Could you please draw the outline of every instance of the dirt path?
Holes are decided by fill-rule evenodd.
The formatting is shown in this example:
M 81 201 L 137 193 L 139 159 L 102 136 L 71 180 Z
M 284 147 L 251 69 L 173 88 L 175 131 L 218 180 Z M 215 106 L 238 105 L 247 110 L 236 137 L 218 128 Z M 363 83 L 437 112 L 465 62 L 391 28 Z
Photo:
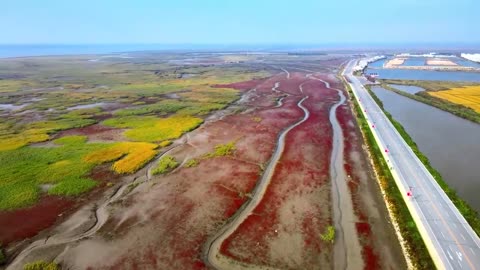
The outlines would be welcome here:
M 336 237 L 334 247 L 334 269 L 363 269 L 363 261 L 361 251 L 361 247 L 355 225 L 356 216 L 355 215 L 350 193 L 347 183 L 347 179 L 344 167 L 344 139 L 342 129 L 337 118 L 336 113 L 337 108 L 347 101 L 342 91 L 338 89 L 330 87 L 330 83 L 312 76 L 308 76 L 312 79 L 323 82 L 327 88 L 337 91 L 340 99 L 330 110 L 329 119 L 333 129 L 333 145 L 330 166 L 330 174 L 332 182 L 332 201 L 334 216 L 334 223 L 336 231 Z
M 285 140 L 286 136 L 290 131 L 304 122 L 309 118 L 310 114 L 307 108 L 301 104 L 310 97 L 304 96 L 296 105 L 304 111 L 304 117 L 281 132 L 277 140 L 277 145 L 273 155 L 266 168 L 259 182 L 255 188 L 253 195 L 250 201 L 242 206 L 230 222 L 225 225 L 219 232 L 206 243 L 206 250 L 204 254 L 205 260 L 208 265 L 215 269 L 244 269 L 244 267 L 236 262 L 220 254 L 220 249 L 223 242 L 235 232 L 238 228 L 252 213 L 262 200 L 274 173 L 278 162 L 281 157 L 285 147 Z M 299 87 L 301 92 L 303 93 L 302 83 Z M 263 269 L 271 269 L 271 268 L 260 266 Z M 279 83 L 276 83 L 274 88 L 278 87 Z M 289 75 L 288 71 L 284 70 L 287 74 L 288 79 Z

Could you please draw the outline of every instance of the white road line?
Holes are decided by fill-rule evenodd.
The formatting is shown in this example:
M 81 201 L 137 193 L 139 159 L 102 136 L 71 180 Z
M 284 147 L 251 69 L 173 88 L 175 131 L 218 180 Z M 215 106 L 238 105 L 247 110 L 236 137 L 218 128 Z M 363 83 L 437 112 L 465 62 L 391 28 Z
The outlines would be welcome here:
M 456 252 L 457 258 L 458 256 L 459 261 L 463 261 L 463 257 L 462 259 L 463 256 L 461 252 Z
M 454 261 L 453 260 L 453 257 L 449 251 L 447 249 L 448 258 L 449 256 L 450 260 Z
M 347 66 L 342 73 L 350 86 L 360 104 L 362 110 L 369 125 L 375 124 L 375 128 L 371 128 L 381 149 L 387 141 L 394 144 L 386 147 L 391 151 L 391 165 L 396 168 L 396 172 L 399 179 L 397 183 L 400 189 L 404 188 L 408 189 L 408 186 L 414 186 L 418 189 L 420 194 L 426 194 L 418 200 L 404 197 L 406 202 L 411 204 L 411 211 L 418 214 L 418 221 L 420 225 L 424 225 L 425 234 L 421 232 L 423 237 L 433 242 L 433 246 L 429 251 L 435 250 L 440 253 L 436 264 L 442 266 L 447 269 L 455 269 L 459 266 L 453 266 L 449 261 L 454 259 L 451 253 L 447 251 L 446 247 L 448 240 L 453 240 L 457 251 L 465 252 L 465 248 L 473 244 L 476 248 L 480 247 L 480 240 L 461 214 L 437 183 L 425 167 L 415 155 L 410 147 L 402 140 L 400 135 L 376 104 L 363 85 L 352 74 L 353 60 Z M 479 262 L 479 257 L 475 256 L 470 259 L 468 253 L 463 253 L 461 259 L 462 262 L 468 263 L 468 265 L 460 265 L 460 268 L 475 269 Z M 459 243 L 456 238 L 456 234 L 460 234 L 466 243 Z M 446 230 L 452 238 L 447 240 L 441 228 Z M 438 241 L 437 236 L 439 231 L 446 241 Z M 428 213 L 432 218 L 426 219 L 425 214 Z M 388 159 L 387 154 L 383 153 L 383 156 Z M 437 215 L 440 220 L 434 220 Z M 431 213 L 432 209 L 437 212 Z M 448 252 L 448 256 L 444 253 Z M 456 252 L 453 253 L 458 256 Z

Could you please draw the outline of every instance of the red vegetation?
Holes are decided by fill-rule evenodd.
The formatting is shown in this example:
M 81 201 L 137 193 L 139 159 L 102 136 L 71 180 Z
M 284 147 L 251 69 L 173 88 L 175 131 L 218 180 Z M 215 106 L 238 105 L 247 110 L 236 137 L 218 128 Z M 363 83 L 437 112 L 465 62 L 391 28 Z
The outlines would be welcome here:
M 105 191 L 107 180 L 113 182 L 119 179 L 120 175 L 115 174 L 109 169 L 108 165 L 101 165 L 93 169 L 89 176 L 93 179 L 99 181 L 100 185 L 91 192 L 74 200 L 57 196 L 43 196 L 34 206 L 12 211 L 0 211 L 0 242 L 3 246 L 16 241 L 20 241 L 34 236 L 43 230 L 49 228 L 57 222 L 66 218 L 69 214 L 74 212 L 83 203 L 99 196 Z
M 282 261 L 269 257 L 272 242 L 281 234 L 295 235 L 300 234 L 304 244 L 301 248 L 304 253 L 309 254 L 308 258 L 303 258 L 302 265 L 308 268 L 318 262 L 318 254 L 327 247 L 319 236 L 330 221 L 329 205 L 330 197 L 329 189 L 324 188 L 329 176 L 329 160 L 331 149 L 331 127 L 328 119 L 329 109 L 336 100 L 336 92 L 328 89 L 320 82 L 311 80 L 303 85 L 304 94 L 310 97 L 302 103 L 310 112 L 309 119 L 289 132 L 286 139 L 285 149 L 268 188 L 262 201 L 236 232 L 223 243 L 221 250 L 223 254 L 243 262 L 264 265 L 282 265 Z M 283 78 L 280 82 L 279 90 L 296 95 L 302 95 L 299 91 L 299 85 L 306 81 L 304 74 L 292 73 L 290 81 Z M 300 115 L 297 121 L 303 117 L 303 111 L 297 108 Z M 305 209 L 303 205 L 296 204 L 297 200 L 308 205 Z M 282 216 L 286 213 L 291 216 L 288 221 Z M 294 103 L 298 102 L 301 97 L 296 97 Z M 257 88 L 262 92 L 268 89 Z M 285 246 L 287 250 L 292 246 Z
M 370 226 L 367 222 L 356 222 L 356 227 L 357 231 L 360 236 L 369 237 L 371 235 L 371 231 Z
M 248 90 L 252 89 L 266 81 L 266 79 L 253 79 L 253 80 L 228 84 L 220 84 L 214 85 L 211 87 L 224 88 L 232 88 L 238 90 Z
M 80 135 L 87 136 L 91 139 L 102 140 L 116 140 L 121 136 L 122 130 L 116 128 L 108 127 L 98 124 L 92 125 L 80 128 L 76 128 L 64 131 L 58 133 L 57 137 L 69 136 L 74 135 Z
M 375 251 L 374 250 L 370 245 L 364 245 L 362 249 L 362 253 L 364 260 L 364 265 L 365 263 L 364 269 L 367 270 L 372 270 L 381 269 L 379 262 L 379 258 Z
M 150 187 L 148 193 L 139 193 L 130 197 L 102 230 L 122 235 L 132 232 L 139 235 L 144 235 L 145 240 L 119 255 L 113 264 L 98 268 L 110 269 L 143 267 L 153 265 L 160 269 L 206 269 L 201 259 L 201 250 L 207 238 L 216 232 L 226 219 L 232 216 L 248 198 L 247 194 L 252 192 L 259 178 L 260 165 L 268 161 L 274 149 L 276 137 L 281 130 L 302 117 L 303 113 L 296 105 L 298 97 L 286 97 L 281 108 L 273 108 L 271 89 L 274 85 L 274 79 L 263 80 L 255 88 L 264 90 L 248 104 L 271 104 L 252 113 L 231 115 L 217 121 L 206 124 L 189 135 L 189 143 L 176 149 L 171 155 L 184 154 L 189 158 L 200 156 L 213 149 L 215 145 L 235 140 L 237 149 L 233 156 L 202 159 L 197 167 L 183 168 L 172 174 L 163 176 L 157 185 Z M 136 230 L 138 222 L 154 226 L 154 231 L 144 228 Z M 155 262 L 145 257 L 153 247 L 156 257 Z M 309 229 L 313 229 L 319 224 L 313 216 L 311 224 L 304 223 Z M 318 173 L 312 172 L 305 181 L 311 181 L 311 177 L 318 177 Z M 263 226 L 262 232 L 268 232 L 271 228 Z M 251 82 L 236 85 L 248 86 Z M 289 184 L 294 186 L 294 181 Z M 315 215 L 313 210 L 311 215 Z
M 244 179 L 244 187 L 242 187 L 242 190 L 235 190 L 220 183 L 225 182 L 229 182 L 224 180 L 220 179 L 217 185 L 212 186 L 212 194 L 221 194 L 223 196 L 231 198 L 225 206 L 224 216 L 229 217 L 233 215 L 243 204 L 247 199 L 246 193 L 253 189 L 258 178 L 258 173 L 251 171 L 253 172 L 245 173 L 234 172 L 230 178 Z
M 122 175 L 116 173 L 112 171 L 109 164 L 105 164 L 97 166 L 90 172 L 89 177 L 99 182 L 110 182 L 114 183 L 120 179 Z
M 44 196 L 38 203 L 31 207 L 12 211 L 0 211 L 0 243 L 4 245 L 27 238 L 35 236 L 38 232 L 47 228 L 54 224 L 59 219 L 59 215 L 74 205 L 74 202 L 71 200 L 54 196 Z
M 357 232 L 360 238 L 360 243 L 362 246 L 362 255 L 364 259 L 364 269 L 380 269 L 380 260 L 375 250 L 372 246 L 374 241 L 372 236 L 371 227 L 368 218 L 363 209 L 363 205 L 359 187 L 362 184 L 360 174 L 362 168 L 358 168 L 358 161 L 353 159 L 351 153 L 355 152 L 360 153 L 363 151 L 361 137 L 354 121 L 354 117 L 348 105 L 344 105 L 337 110 L 337 117 L 342 128 L 345 139 L 344 144 L 345 161 L 344 166 L 349 178 L 348 185 L 352 195 L 352 201 L 355 213 L 357 216 L 360 222 L 356 222 L 356 226 Z

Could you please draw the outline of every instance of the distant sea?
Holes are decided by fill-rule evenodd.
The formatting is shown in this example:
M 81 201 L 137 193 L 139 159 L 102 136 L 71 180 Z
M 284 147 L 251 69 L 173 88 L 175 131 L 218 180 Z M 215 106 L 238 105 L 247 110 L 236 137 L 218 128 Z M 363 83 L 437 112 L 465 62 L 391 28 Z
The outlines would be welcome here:
M 253 51 L 280 50 L 286 48 L 285 46 L 275 45 L 222 45 L 182 44 L 96 44 L 90 45 L 86 44 L 78 45 L 47 44 L 37 45 L 33 44 L 17 45 L 4 45 L 0 44 L 0 58 L 17 57 L 42 56 L 59 55 L 99 54 L 122 53 L 130 52 L 151 51 L 188 52 L 219 52 L 223 51 L 227 52 L 248 50 Z
M 13 45 L 0 44 L 0 58 L 38 56 L 61 55 L 96 54 L 123 53 L 127 52 L 148 51 L 207 52 L 262 51 L 272 52 L 303 51 L 327 51 L 350 52 L 366 51 L 377 52 L 397 52 L 435 50 L 433 51 L 443 50 L 463 52 L 480 52 L 480 45 L 442 44 L 351 44 L 348 43 L 340 44 L 332 43 L 330 44 L 256 44 L 169 44 L 86 44 L 78 45 L 48 44 L 29 44 Z
M 163 50 L 168 49 L 168 46 L 162 45 L 142 45 L 114 44 L 110 45 L 106 44 L 97 45 L 0 45 L 0 58 L 15 57 L 41 56 L 60 55 L 96 54 L 120 53 L 125 52 L 140 51 Z

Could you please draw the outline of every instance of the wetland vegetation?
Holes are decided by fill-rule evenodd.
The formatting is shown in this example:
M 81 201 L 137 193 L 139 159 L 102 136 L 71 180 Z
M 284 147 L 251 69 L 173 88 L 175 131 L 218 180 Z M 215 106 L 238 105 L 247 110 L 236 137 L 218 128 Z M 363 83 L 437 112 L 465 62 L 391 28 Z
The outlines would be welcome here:
M 171 57 L 160 54 L 140 55 L 128 59 L 114 58 L 104 58 L 98 61 L 91 61 L 89 56 L 20 58 L 1 59 L 0 64 L 0 105 L 0 111 L 0 210 L 13 210 L 33 205 L 43 196 L 78 196 L 98 186 L 99 182 L 91 177 L 92 170 L 100 164 L 109 163 L 111 172 L 118 174 L 132 174 L 139 170 L 174 140 L 202 124 L 206 115 L 213 111 L 225 108 L 229 104 L 239 98 L 239 91 L 219 86 L 225 84 L 265 77 L 269 74 L 264 70 L 241 67 L 234 65 L 225 65 L 222 59 L 212 57 L 213 64 L 195 64 L 187 65 L 171 63 Z M 101 132 L 104 136 L 99 139 L 94 135 Z M 196 162 L 190 161 L 187 166 L 195 166 Z

